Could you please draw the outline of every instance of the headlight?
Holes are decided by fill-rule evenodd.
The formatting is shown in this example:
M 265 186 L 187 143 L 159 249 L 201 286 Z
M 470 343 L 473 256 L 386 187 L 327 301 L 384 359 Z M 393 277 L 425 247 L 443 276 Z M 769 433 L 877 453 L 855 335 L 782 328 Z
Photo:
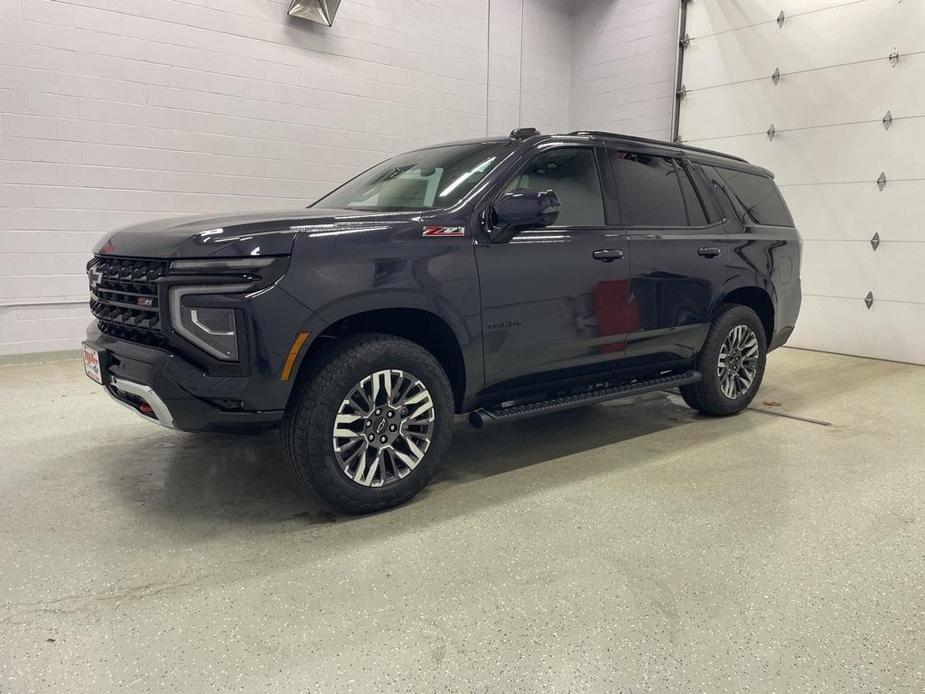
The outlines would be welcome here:
M 179 334 L 209 354 L 223 361 L 238 361 L 238 333 L 234 308 L 185 306 L 183 298 L 190 295 L 219 294 L 230 294 L 245 291 L 252 288 L 253 284 L 213 284 L 193 286 L 175 286 L 170 289 L 170 316 L 173 329 Z

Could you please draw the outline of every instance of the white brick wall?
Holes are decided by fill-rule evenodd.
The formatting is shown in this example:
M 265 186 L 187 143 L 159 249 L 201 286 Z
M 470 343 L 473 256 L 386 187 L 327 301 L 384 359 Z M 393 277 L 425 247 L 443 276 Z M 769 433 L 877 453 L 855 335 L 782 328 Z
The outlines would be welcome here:
M 569 128 L 575 129 L 603 130 L 663 139 L 670 139 L 672 104 L 674 100 L 679 0 L 587 0 L 575 14 L 569 117 Z
M 536 127 L 542 132 L 562 132 L 567 129 L 572 45 L 572 3 L 566 0 L 491 0 L 491 35 L 489 65 L 488 111 L 490 132 L 505 132 L 517 126 Z
M 519 124 L 555 133 L 573 127 L 624 127 L 659 115 L 658 108 L 614 105 L 620 98 L 637 99 L 627 80 L 665 81 L 620 57 L 608 56 L 604 46 L 619 42 L 646 56 L 650 41 L 660 44 L 665 0 L 649 3 L 615 0 L 606 36 L 593 36 L 601 51 L 590 55 L 576 35 L 590 5 L 562 0 L 492 0 L 489 36 L 489 0 L 343 0 L 333 29 L 286 17 L 287 0 L 0 0 L 0 354 L 76 347 L 88 321 L 84 267 L 93 243 L 107 230 L 138 221 L 178 214 L 303 205 L 367 166 L 394 153 L 430 142 L 506 132 Z M 597 94 L 609 94 L 606 107 L 593 100 Z M 609 73 L 599 65 L 623 65 Z M 639 40 L 623 41 L 628 30 Z M 608 110 L 621 116 L 608 122 Z

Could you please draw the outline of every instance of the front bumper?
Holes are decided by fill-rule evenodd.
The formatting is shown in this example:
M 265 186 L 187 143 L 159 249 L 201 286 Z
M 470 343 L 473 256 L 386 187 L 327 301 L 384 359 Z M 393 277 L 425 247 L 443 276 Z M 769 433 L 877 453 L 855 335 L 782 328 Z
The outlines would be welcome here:
M 113 399 L 148 420 L 167 427 L 187 431 L 249 432 L 275 427 L 282 418 L 284 404 L 279 408 L 253 408 L 255 392 L 266 393 L 260 386 L 260 377 L 246 377 L 212 376 L 175 354 L 162 349 L 124 341 L 101 333 L 95 326 L 91 326 L 85 343 L 99 353 L 104 388 Z
M 154 390 L 149 386 L 109 375 L 108 383 L 105 387 L 110 396 L 117 402 L 145 418 L 152 418 L 158 423 L 168 428 L 176 428 L 172 413 L 167 405 Z

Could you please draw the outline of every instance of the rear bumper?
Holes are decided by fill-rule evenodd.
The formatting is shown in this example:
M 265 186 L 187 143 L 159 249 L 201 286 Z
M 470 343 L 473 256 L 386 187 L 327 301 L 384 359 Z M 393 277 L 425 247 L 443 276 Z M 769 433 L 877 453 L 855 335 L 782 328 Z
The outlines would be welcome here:
M 112 398 L 149 421 L 171 428 L 187 431 L 244 432 L 271 428 L 279 423 L 283 414 L 283 409 L 255 409 L 250 406 L 255 388 L 259 390 L 259 378 L 243 377 L 211 376 L 173 353 L 161 349 L 123 341 L 100 333 L 95 326 L 90 326 L 86 343 L 99 352 L 105 390 Z

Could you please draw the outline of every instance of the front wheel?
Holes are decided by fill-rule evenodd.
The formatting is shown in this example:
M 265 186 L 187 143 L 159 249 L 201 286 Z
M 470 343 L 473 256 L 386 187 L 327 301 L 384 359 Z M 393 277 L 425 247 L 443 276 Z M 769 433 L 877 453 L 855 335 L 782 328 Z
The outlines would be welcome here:
M 398 505 L 418 493 L 434 475 L 450 443 L 453 419 L 453 400 L 450 385 L 441 364 L 427 351 L 415 343 L 394 336 L 370 334 L 346 338 L 332 348 L 292 400 L 284 418 L 281 435 L 286 456 L 297 476 L 339 509 L 350 513 L 367 513 Z
M 697 383 L 680 387 L 681 395 L 689 406 L 703 413 L 716 416 L 726 416 L 738 413 L 750 404 L 759 389 L 765 369 L 767 349 L 763 325 L 753 309 L 740 305 L 727 305 L 722 308 L 712 323 L 698 359 L 698 367 L 704 379 Z

